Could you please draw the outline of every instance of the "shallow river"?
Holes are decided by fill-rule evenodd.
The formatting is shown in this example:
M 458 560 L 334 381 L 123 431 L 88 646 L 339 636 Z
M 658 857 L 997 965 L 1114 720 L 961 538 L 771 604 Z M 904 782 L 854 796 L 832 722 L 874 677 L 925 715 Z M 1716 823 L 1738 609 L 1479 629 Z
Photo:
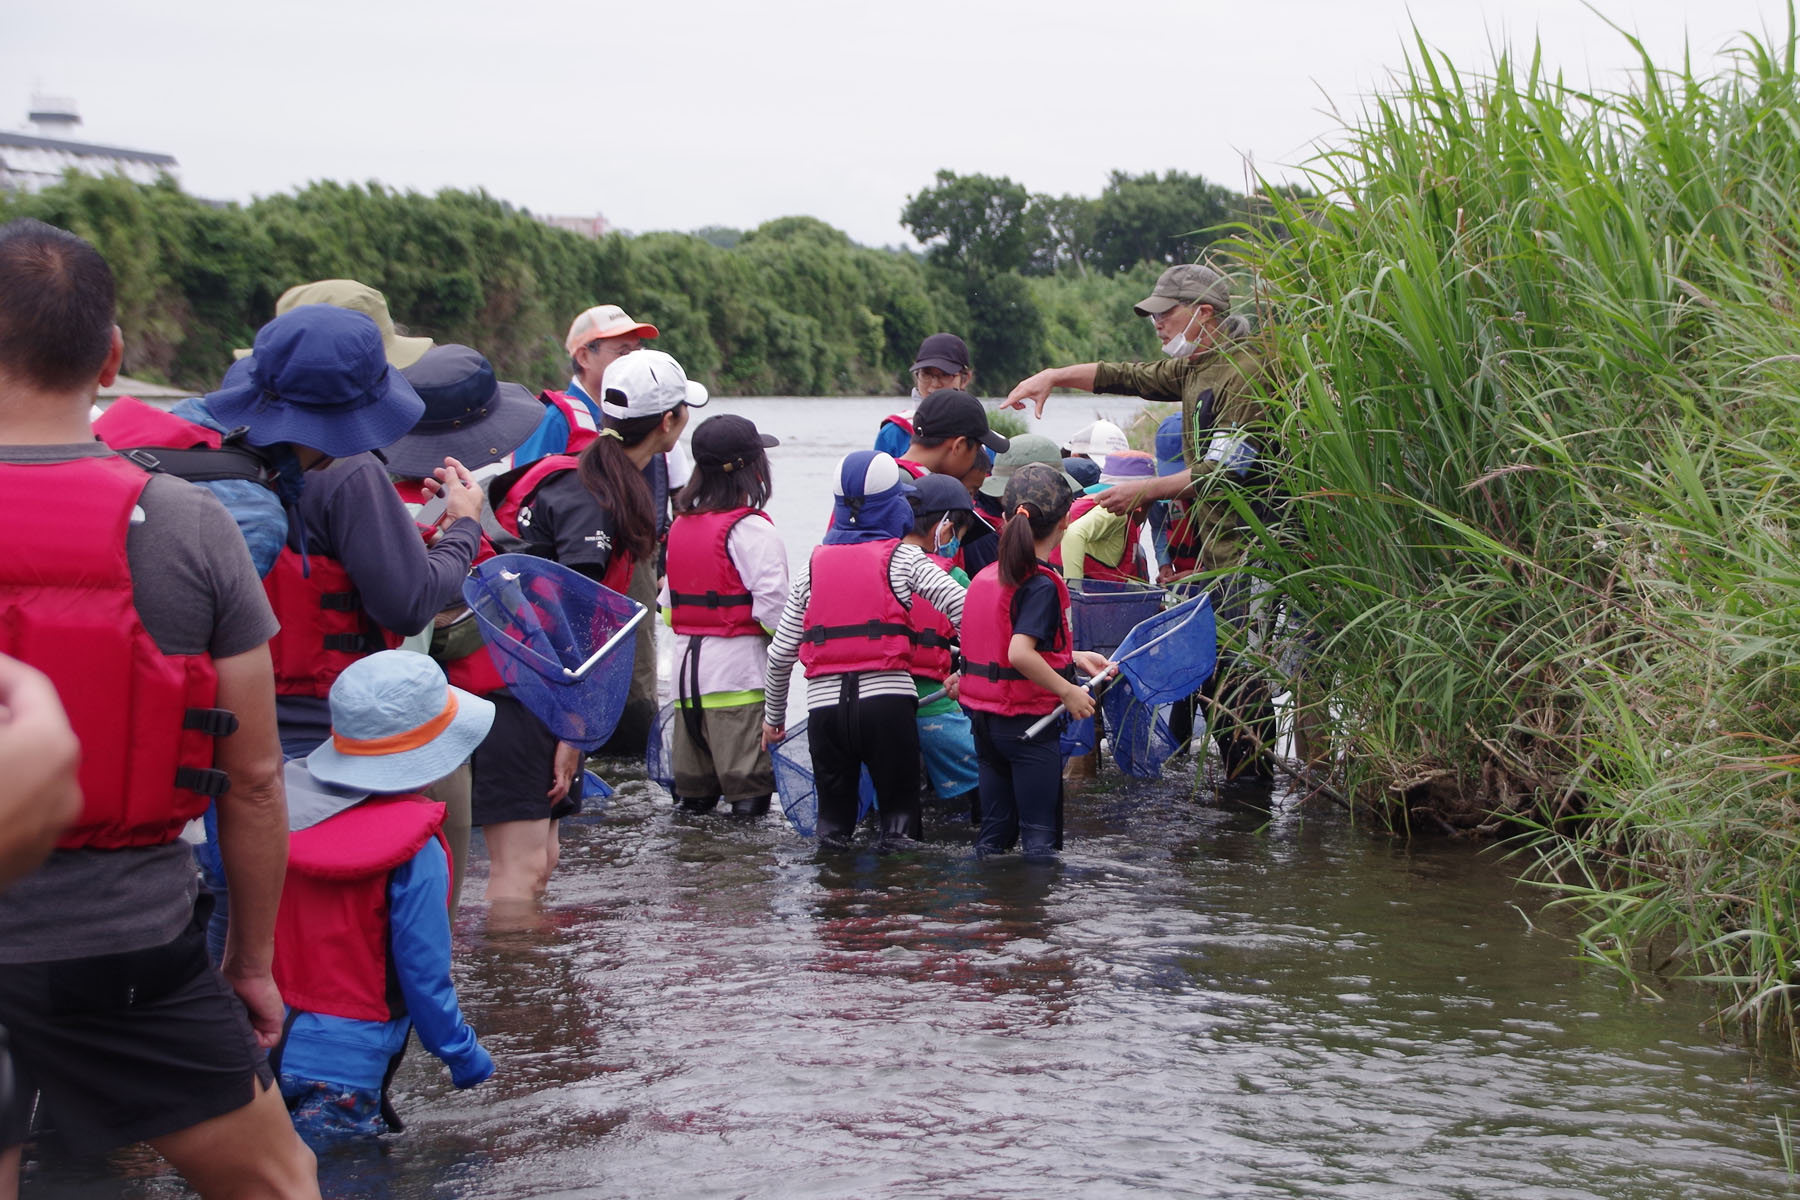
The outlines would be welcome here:
M 818 856 L 775 816 L 755 824 L 677 814 L 636 763 L 600 763 L 620 794 L 565 828 L 563 859 L 540 917 L 501 920 L 480 904 L 484 865 L 476 862 L 459 928 L 457 974 L 465 1011 L 500 1065 L 489 1085 L 457 1094 L 439 1064 L 414 1048 L 396 1083 L 406 1134 L 328 1154 L 321 1163 L 327 1197 L 1037 1197 L 1058 1196 L 1724 1198 L 1800 1195 L 1782 1157 L 1780 1124 L 1794 1104 L 1793 1080 L 1703 1030 L 1707 997 L 1692 989 L 1637 996 L 1574 959 L 1569 930 L 1494 855 L 1436 843 L 1400 844 L 1278 795 L 1271 811 L 1220 805 L 1177 759 L 1162 784 L 1124 783 L 1115 771 L 1071 790 L 1066 860 L 1057 868 L 971 861 L 966 827 L 935 811 L 924 848 L 904 856 Z M 731 401 L 778 435 L 776 520 L 799 555 L 822 524 L 831 466 L 887 408 L 879 401 Z M 181 1195 L 160 1171 L 131 1186 L 73 1169 L 36 1172 L 27 1196 Z M 1067 403 L 1049 432 L 1064 434 L 1093 415 Z

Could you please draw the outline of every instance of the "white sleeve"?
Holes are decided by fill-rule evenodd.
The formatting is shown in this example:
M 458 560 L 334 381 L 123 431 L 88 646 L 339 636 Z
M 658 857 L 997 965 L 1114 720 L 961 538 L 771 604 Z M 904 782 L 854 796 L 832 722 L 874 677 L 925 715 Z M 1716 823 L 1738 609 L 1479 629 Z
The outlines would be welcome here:
M 766 630 L 773 631 L 777 628 L 789 594 L 789 569 L 786 548 L 772 522 L 756 517 L 747 517 L 733 526 L 727 542 L 727 552 L 753 598 L 753 616 Z

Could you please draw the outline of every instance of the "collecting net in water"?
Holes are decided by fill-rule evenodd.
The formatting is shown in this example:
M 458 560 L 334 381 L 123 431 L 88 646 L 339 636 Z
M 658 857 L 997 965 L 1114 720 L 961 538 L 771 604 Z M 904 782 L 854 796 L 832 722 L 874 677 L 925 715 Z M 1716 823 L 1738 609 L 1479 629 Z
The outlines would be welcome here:
M 807 730 L 808 721 L 803 719 L 788 730 L 787 736 L 770 751 L 779 799 L 785 816 L 802 837 L 813 837 L 816 831 L 818 804 Z M 862 772 L 859 783 L 860 800 L 857 818 L 859 822 L 876 808 L 872 782 L 865 767 Z
M 1106 691 L 1099 702 L 1104 714 L 1114 760 L 1125 775 L 1140 778 L 1158 778 L 1163 764 L 1176 752 L 1176 743 L 1161 709 L 1139 701 L 1128 686 L 1114 686 Z
M 635 625 L 645 617 L 643 606 L 560 564 L 530 555 L 506 553 L 477 565 L 463 585 L 464 600 L 474 612 L 494 661 L 510 693 L 560 739 L 589 752 L 607 742 L 618 722 L 629 692 L 636 649 Z

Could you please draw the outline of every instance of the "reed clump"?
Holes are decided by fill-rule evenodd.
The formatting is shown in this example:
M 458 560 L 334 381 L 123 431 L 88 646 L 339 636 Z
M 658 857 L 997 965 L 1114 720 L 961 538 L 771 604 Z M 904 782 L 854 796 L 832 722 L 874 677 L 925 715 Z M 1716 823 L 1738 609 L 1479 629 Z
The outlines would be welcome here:
M 1618 91 L 1583 90 L 1545 72 L 1538 56 L 1500 55 L 1480 77 L 1464 74 L 1420 41 L 1391 93 L 1376 98 L 1311 168 L 1325 204 L 1271 199 L 1285 237 L 1245 230 L 1232 248 L 1261 286 L 1262 330 L 1279 372 L 1273 403 L 1291 499 L 1280 527 L 1261 531 L 1266 576 L 1316 638 L 1296 699 L 1333 726 L 1338 789 L 1397 825 L 1524 834 L 1538 877 L 1587 914 L 1586 952 L 1641 979 L 1652 968 L 1708 979 L 1729 989 L 1733 1018 L 1792 1037 L 1800 932 L 1796 896 L 1800 851 L 1800 559 L 1795 540 L 1800 478 L 1800 95 L 1791 6 L 1786 38 L 1746 35 L 1714 72 L 1650 62 Z

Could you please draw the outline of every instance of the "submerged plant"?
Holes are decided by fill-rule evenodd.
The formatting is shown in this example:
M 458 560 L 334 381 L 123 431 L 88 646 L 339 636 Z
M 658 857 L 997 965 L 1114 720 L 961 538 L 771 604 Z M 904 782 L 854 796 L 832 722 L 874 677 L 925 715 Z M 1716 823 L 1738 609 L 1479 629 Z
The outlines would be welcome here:
M 1345 788 L 1395 824 L 1524 831 L 1542 879 L 1590 916 L 1586 952 L 1628 972 L 1670 968 L 1728 989 L 1731 1015 L 1758 1030 L 1791 1033 L 1800 973 L 1800 901 L 1796 897 L 1800 700 L 1800 321 L 1800 91 L 1791 8 L 1785 40 L 1745 38 L 1716 78 L 1660 69 L 1646 57 L 1632 87 L 1614 94 L 1578 89 L 1509 54 L 1474 79 L 1420 43 L 1395 92 L 1379 98 L 1311 170 L 1324 203 L 1271 199 L 1282 238 L 1245 230 L 1234 249 L 1259 278 L 1290 501 L 1282 525 L 1262 534 L 1268 578 L 1319 639 L 1299 702 L 1332 717 Z

